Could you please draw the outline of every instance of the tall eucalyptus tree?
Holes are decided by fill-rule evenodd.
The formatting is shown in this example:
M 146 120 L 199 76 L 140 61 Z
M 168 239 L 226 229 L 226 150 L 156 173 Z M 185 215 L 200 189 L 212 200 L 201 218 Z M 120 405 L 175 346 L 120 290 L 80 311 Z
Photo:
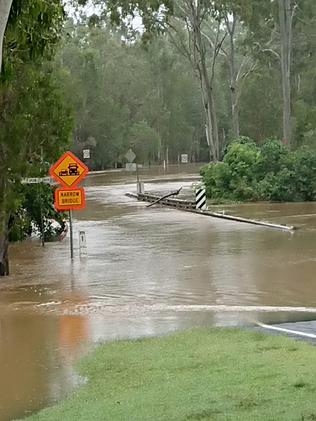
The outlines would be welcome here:
M 41 146 L 45 146 L 49 152 L 52 146 L 59 142 L 59 135 L 63 141 L 69 130 L 68 124 L 69 118 L 67 112 L 63 114 L 63 118 L 59 119 L 60 127 L 55 127 L 56 121 L 64 110 L 49 76 L 44 76 L 42 64 L 44 60 L 50 58 L 59 39 L 64 17 L 64 10 L 60 0 L 43 1 L 39 0 L 13 0 L 12 2 L 0 0 L 1 32 L 1 40 L 3 44 L 2 65 L 2 72 L 0 76 L 0 276 L 8 275 L 9 271 L 8 252 L 8 233 L 10 216 L 14 210 L 17 197 L 15 188 L 28 165 L 39 152 Z M 46 93 L 43 98 L 38 97 L 38 92 L 43 92 L 43 86 L 47 87 Z M 42 137 L 43 145 L 39 145 L 39 137 Z M 42 104 L 37 107 L 36 100 Z M 43 132 L 48 136 L 43 138 Z M 63 135 L 60 133 L 65 129 Z M 37 121 L 37 125 L 32 124 Z

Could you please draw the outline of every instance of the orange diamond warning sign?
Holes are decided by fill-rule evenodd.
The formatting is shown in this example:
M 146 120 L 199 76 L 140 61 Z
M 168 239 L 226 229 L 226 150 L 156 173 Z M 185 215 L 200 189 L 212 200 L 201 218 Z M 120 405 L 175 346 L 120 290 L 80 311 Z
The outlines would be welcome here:
M 82 162 L 72 153 L 68 151 L 51 167 L 50 171 L 50 175 L 57 181 L 61 184 L 66 187 L 70 187 L 75 186 L 86 176 L 89 170 L 87 166 Z
M 76 210 L 81 209 L 85 207 L 85 193 L 83 188 L 71 188 L 73 189 L 65 188 L 57 188 L 55 191 L 55 202 L 54 204 L 56 209 L 60 211 L 72 210 Z

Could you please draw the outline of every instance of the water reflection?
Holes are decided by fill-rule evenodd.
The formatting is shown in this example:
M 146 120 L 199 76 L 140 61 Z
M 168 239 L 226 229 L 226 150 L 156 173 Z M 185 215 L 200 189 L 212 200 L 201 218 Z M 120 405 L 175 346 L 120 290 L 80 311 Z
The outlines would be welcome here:
M 64 340 L 64 326 L 61 330 L 60 322 L 57 317 L 36 316 L 24 313 L 11 313 L 0 316 L 0 365 L 1 369 L 0 384 L 0 420 L 6 420 L 19 418 L 43 406 L 54 402 L 75 386 L 78 382 L 78 378 L 74 371 L 72 362 L 81 346 L 80 342 L 87 340 L 87 337 L 78 336 L 78 321 L 82 318 L 76 318 L 75 329 L 72 334 L 77 346 Z M 68 332 L 72 330 L 69 324 L 72 320 L 68 317 Z

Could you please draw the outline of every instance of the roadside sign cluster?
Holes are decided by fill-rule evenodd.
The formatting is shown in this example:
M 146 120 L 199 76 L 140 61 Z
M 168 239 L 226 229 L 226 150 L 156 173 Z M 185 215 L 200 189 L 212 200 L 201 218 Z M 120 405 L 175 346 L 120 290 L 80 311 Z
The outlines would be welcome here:
M 82 162 L 71 152 L 67 152 L 50 168 L 50 174 L 57 182 L 63 186 L 55 190 L 55 208 L 60 211 L 77 210 L 85 208 L 85 192 L 83 188 L 77 187 L 78 185 L 88 173 L 88 167 Z

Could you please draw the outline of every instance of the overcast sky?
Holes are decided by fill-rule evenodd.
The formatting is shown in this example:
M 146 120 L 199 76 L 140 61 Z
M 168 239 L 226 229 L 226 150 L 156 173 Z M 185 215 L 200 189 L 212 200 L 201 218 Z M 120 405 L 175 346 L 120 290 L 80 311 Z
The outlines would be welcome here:
M 81 8 L 85 11 L 87 15 L 91 15 L 98 12 L 99 8 L 93 5 L 93 1 L 89 0 L 86 6 Z M 66 11 L 70 14 L 74 14 L 75 13 L 74 9 L 71 5 L 69 0 L 65 0 L 65 7 Z
M 88 16 L 89 16 L 95 13 L 98 14 L 98 12 L 101 12 L 102 8 L 103 7 L 98 7 L 94 5 L 92 0 L 89 0 L 86 6 L 82 8 Z M 141 32 L 143 31 L 143 27 L 141 18 L 136 16 L 132 21 L 131 20 L 133 29 Z M 75 9 L 71 6 L 70 1 L 71 0 L 64 0 L 65 2 L 65 8 L 67 12 L 68 13 L 72 16 L 74 17 L 76 16 Z

